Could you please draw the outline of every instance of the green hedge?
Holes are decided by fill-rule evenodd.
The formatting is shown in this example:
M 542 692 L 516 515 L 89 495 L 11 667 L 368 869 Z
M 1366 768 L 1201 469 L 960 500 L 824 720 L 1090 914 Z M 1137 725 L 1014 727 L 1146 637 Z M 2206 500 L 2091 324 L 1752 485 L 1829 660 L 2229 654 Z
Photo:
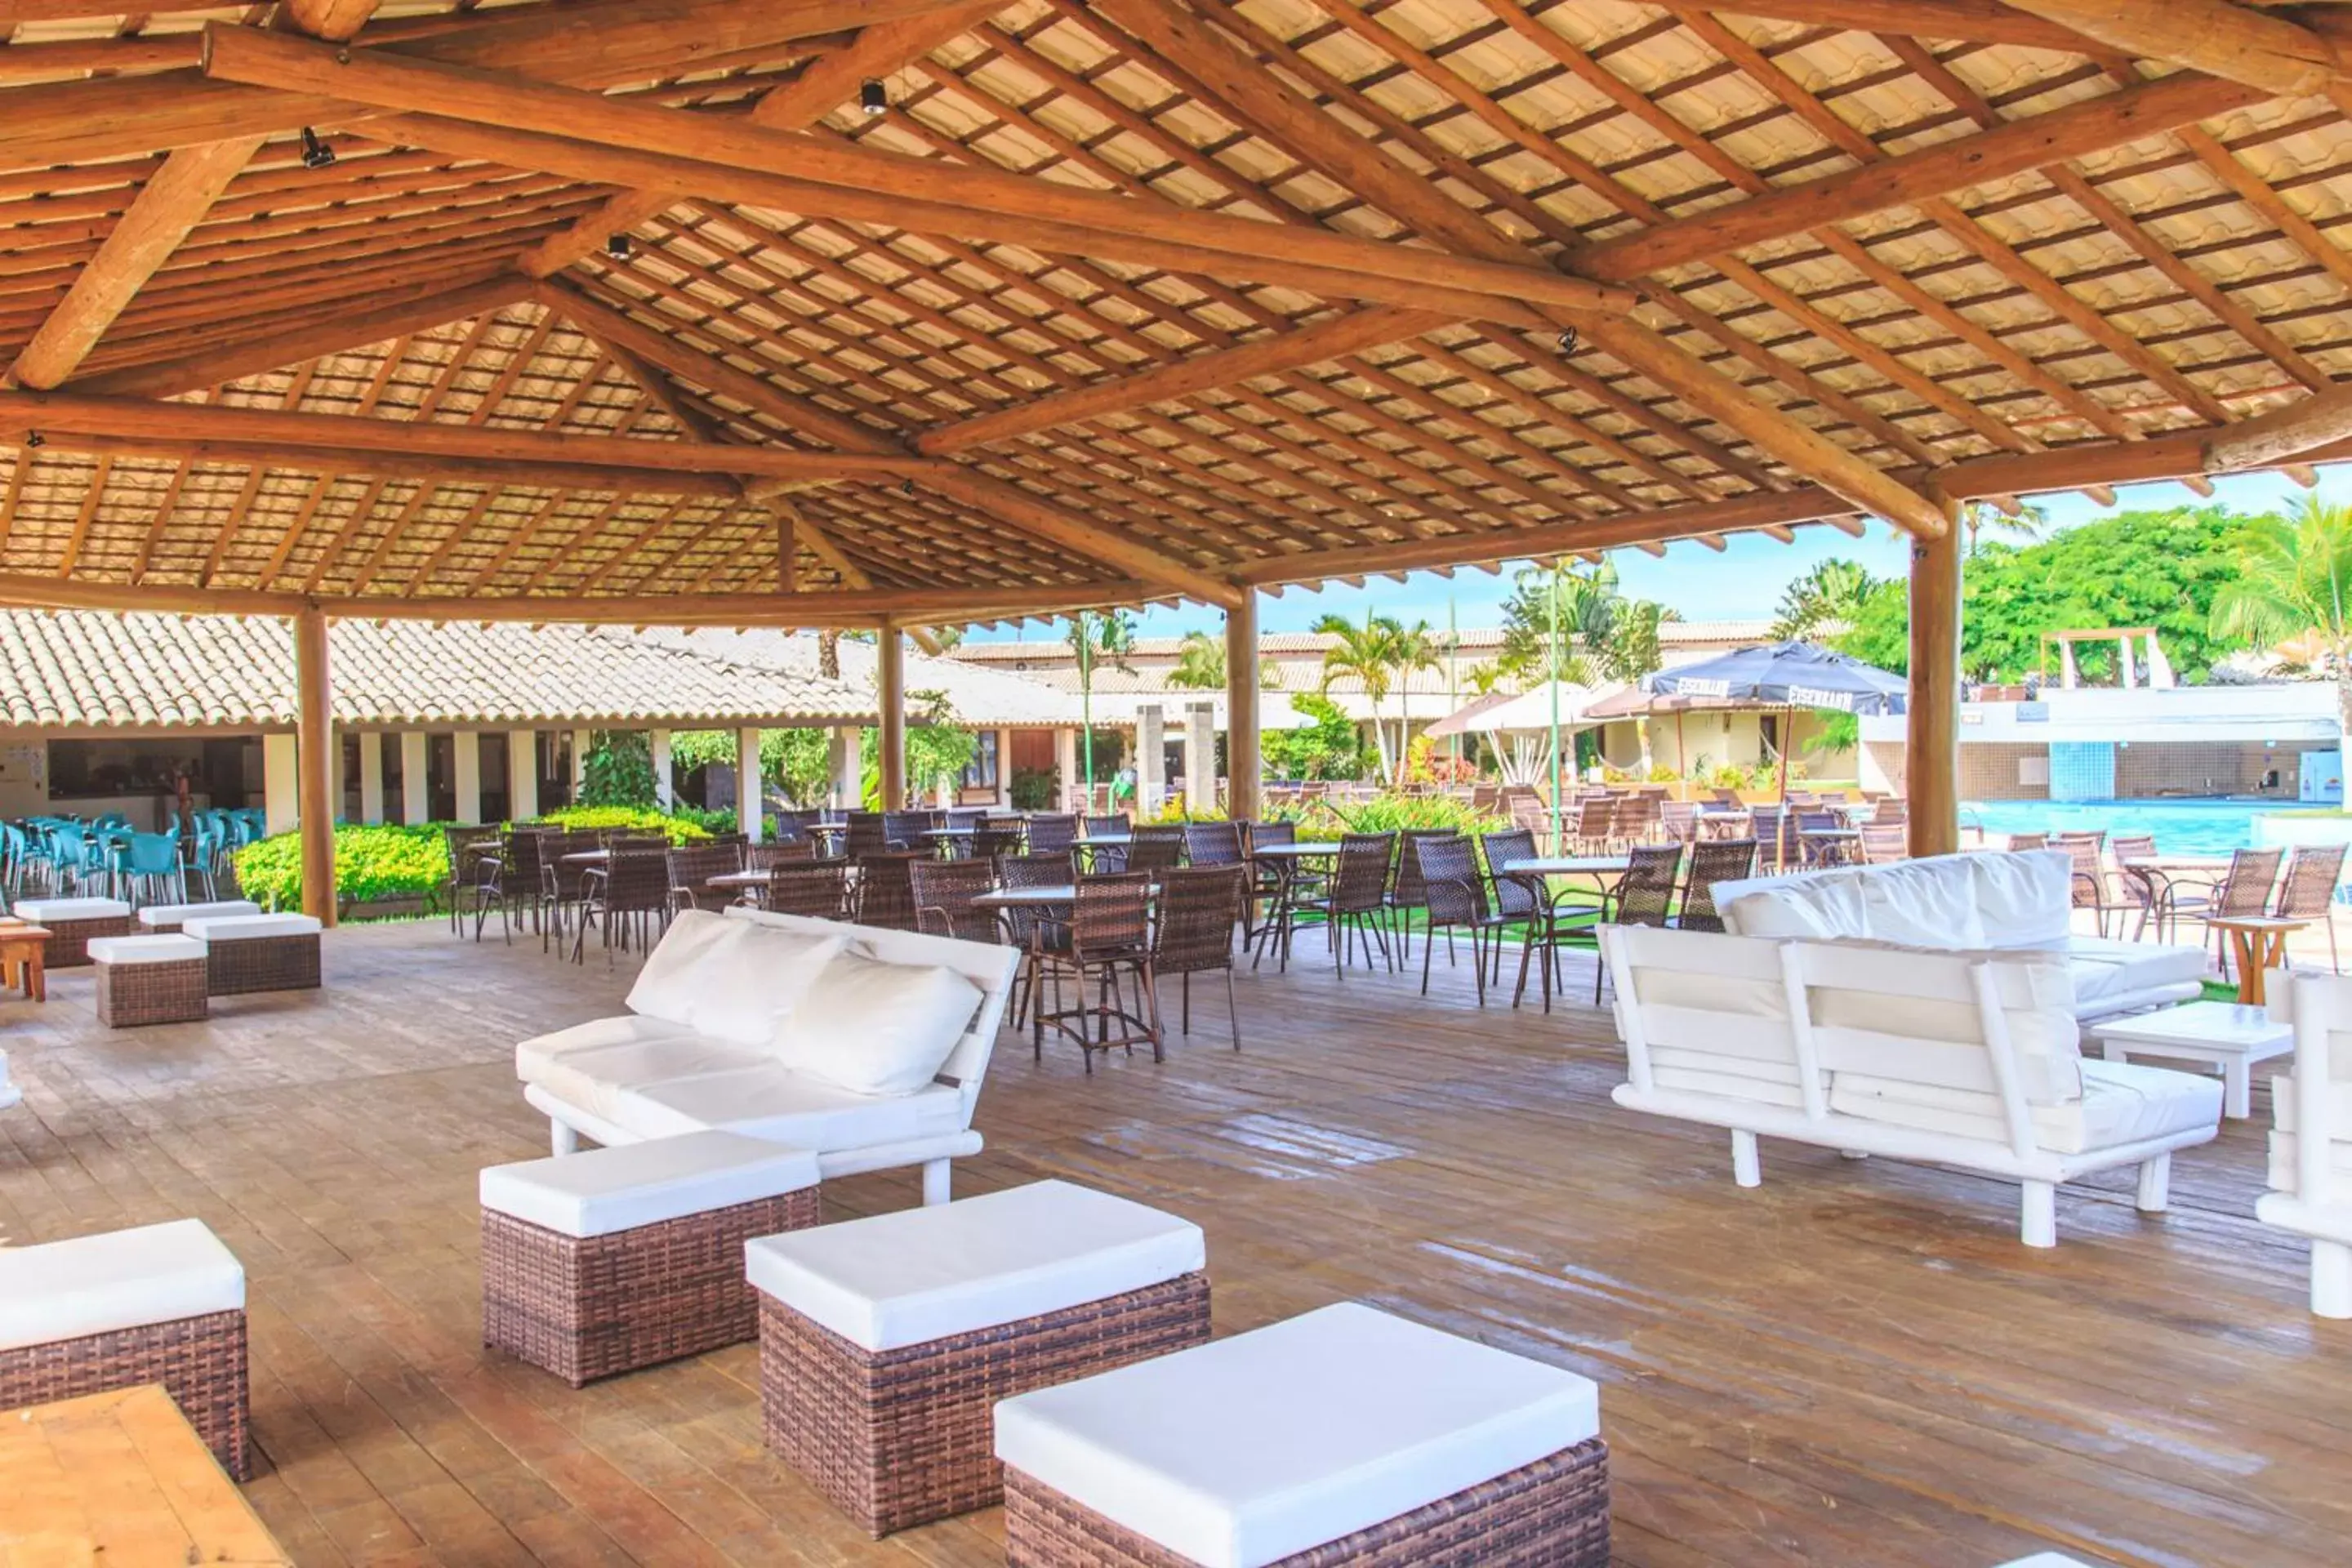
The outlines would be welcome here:
M 669 816 L 655 810 L 632 807 L 585 805 L 562 808 L 543 814 L 540 820 L 574 830 L 635 830 L 664 833 L 675 847 L 709 841 L 714 836 L 709 828 L 684 816 Z
M 436 904 L 448 878 L 449 865 L 446 837 L 439 825 L 410 826 L 340 824 L 335 834 L 338 905 L 341 906 L 415 897 Z M 245 896 L 273 909 L 292 910 L 303 908 L 299 835 L 289 833 L 257 841 L 236 852 L 236 879 Z

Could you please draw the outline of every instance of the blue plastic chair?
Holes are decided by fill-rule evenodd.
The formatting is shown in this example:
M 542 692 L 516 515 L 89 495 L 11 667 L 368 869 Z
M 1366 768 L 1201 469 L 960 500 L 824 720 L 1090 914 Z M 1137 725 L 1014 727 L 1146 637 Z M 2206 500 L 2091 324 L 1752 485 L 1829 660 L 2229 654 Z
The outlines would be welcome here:
M 131 833 L 120 844 L 115 868 L 126 882 L 134 903 L 186 902 L 186 889 L 180 852 L 180 833 L 176 827 L 164 834 Z

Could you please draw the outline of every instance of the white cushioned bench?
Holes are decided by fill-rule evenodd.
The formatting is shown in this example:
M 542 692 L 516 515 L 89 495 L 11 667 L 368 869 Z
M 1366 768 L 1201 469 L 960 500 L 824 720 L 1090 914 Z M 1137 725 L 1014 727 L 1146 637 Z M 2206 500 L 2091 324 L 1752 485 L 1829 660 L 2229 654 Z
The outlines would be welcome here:
M 86 950 L 91 939 L 128 935 L 131 929 L 131 907 L 126 902 L 108 898 L 79 897 L 28 900 L 17 902 L 11 912 L 51 933 L 44 943 L 43 963 L 47 971 L 81 966 L 90 962 Z
M 194 917 L 182 921 L 181 933 L 205 942 L 207 949 L 207 986 L 213 996 L 319 987 L 320 984 L 320 942 L 322 924 L 317 918 L 297 913 Z
M 767 1445 L 873 1535 L 992 1505 L 1003 1493 L 992 1452 L 991 1410 L 998 1399 L 1198 1343 L 1210 1331 L 1204 1240 L 1197 1226 L 1144 1205 L 1064 1182 L 1046 1181 L 991 1194 L 754 1240 L 746 1250 L 747 1275 L 761 1293 L 761 1395 Z
M 21 1101 L 21 1091 L 9 1079 L 6 1053 L 0 1050 L 0 1110 L 6 1110 Z
M 1006 1472 L 1006 1563 L 1260 1568 L 1312 1555 L 1314 1564 L 1442 1562 L 1602 1568 L 1609 1563 L 1607 1450 L 1599 1435 L 1598 1388 L 1590 1379 L 1349 1302 L 1191 1350 L 1007 1400 L 996 1409 L 994 1449 Z
M 481 1171 L 483 1342 L 581 1385 L 591 1380 L 750 1340 L 758 1332 L 757 1300 L 740 1266 L 749 1239 L 814 1224 L 819 1215 L 819 1171 L 813 1152 L 715 1130 L 704 1131 L 489 1168 Z
M 141 908 L 135 914 L 136 924 L 149 932 L 165 934 L 177 931 L 185 920 L 260 915 L 263 911 L 258 904 L 249 900 L 215 900 L 203 902 L 151 905 Z
M 2256 1215 L 2263 1223 L 2309 1238 L 2311 1250 L 2310 1302 L 2314 1314 L 2331 1319 L 2352 1319 L 2352 981 L 2331 974 L 2274 973 L 2268 977 L 2269 1011 L 2294 1029 L 2293 1071 L 2271 1079 L 2274 1131 L 2269 1135 L 2268 1191 L 2256 1200 Z
M 204 942 L 180 933 L 95 938 L 87 946 L 97 973 L 96 1013 L 101 1026 L 116 1028 L 205 1019 L 208 1015 L 206 948 Z
M 241 1480 L 250 1477 L 245 1274 L 236 1258 L 201 1221 L 186 1219 L 21 1247 L 0 1248 L 0 1410 L 161 1382 L 230 1475 Z

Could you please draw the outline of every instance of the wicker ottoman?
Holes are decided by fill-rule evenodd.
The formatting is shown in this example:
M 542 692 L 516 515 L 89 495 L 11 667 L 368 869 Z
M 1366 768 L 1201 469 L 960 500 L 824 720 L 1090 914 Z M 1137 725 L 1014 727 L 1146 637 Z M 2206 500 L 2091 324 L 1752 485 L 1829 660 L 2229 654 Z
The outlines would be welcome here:
M 814 1152 L 713 1130 L 486 1169 L 481 1173 L 483 1342 L 562 1377 L 572 1385 L 750 1340 L 758 1332 L 758 1301 L 742 1271 L 743 1247 L 750 1238 L 814 1225 L 819 1216 L 818 1168 Z
M 0 1411 L 150 1383 L 163 1384 L 226 1471 L 240 1481 L 250 1478 L 245 1275 L 236 1259 L 202 1222 L 189 1219 L 0 1251 Z
M 1338 1565 L 1476 1564 L 1480 1568 L 1605 1568 L 1610 1559 L 1606 1450 L 1598 1435 L 1598 1391 L 1588 1379 L 1351 1303 L 1322 1310 L 1170 1357 L 1010 1400 L 996 1408 L 995 1451 L 1006 1468 L 1005 1559 L 1014 1568 L 1334 1568 Z
M 101 1026 L 112 1028 L 200 1020 L 208 1016 L 206 944 L 182 934 L 103 937 L 87 944 L 97 975 L 97 1016 Z
M 998 1502 L 1003 1476 L 991 1450 L 991 1410 L 997 1400 L 1202 1342 L 1209 1333 L 1209 1298 L 1203 1239 L 1196 1226 L 1144 1206 L 1063 1182 L 1045 1182 L 972 1199 L 877 1216 L 752 1242 L 746 1254 L 750 1279 L 760 1289 L 763 1424 L 768 1446 L 874 1536 Z
M 131 908 L 121 900 L 101 898 L 52 898 L 19 901 L 13 910 L 16 914 L 47 930 L 50 934 L 44 947 L 44 967 L 51 971 L 89 964 L 87 947 L 89 940 L 127 935 L 131 931 Z
M 186 920 L 259 915 L 263 912 L 258 904 L 248 900 L 217 900 L 206 902 L 145 906 L 137 910 L 136 922 L 141 931 L 154 934 L 172 934 L 179 931 Z
M 181 933 L 204 942 L 207 948 L 207 988 L 213 996 L 320 987 L 321 921 L 315 918 L 296 913 L 190 918 L 182 921 Z

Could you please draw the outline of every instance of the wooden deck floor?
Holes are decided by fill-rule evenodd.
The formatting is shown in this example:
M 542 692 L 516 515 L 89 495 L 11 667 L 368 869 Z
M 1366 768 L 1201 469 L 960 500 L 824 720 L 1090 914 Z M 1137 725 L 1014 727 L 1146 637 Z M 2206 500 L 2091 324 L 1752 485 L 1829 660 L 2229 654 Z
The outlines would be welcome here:
M 1605 1014 L 1476 1011 L 1462 982 L 1423 1003 L 1406 978 L 1332 978 L 1315 964 L 1244 982 L 1245 1053 L 1206 1026 L 1161 1065 L 1120 1061 L 1087 1079 L 1074 1058 L 1007 1039 L 981 1104 L 991 1152 L 957 1168 L 961 1194 L 1054 1173 L 1185 1213 L 1209 1231 L 1218 1331 L 1232 1331 L 1355 1297 L 1596 1377 L 1613 1461 L 1618 1560 L 1628 1564 L 1994 1564 L 2043 1547 L 2135 1565 L 2343 1564 L 2352 1529 L 2352 1329 L 2305 1313 L 2303 1248 L 2252 1223 L 2267 1112 L 2177 1160 L 2171 1215 L 2137 1216 L 2124 1176 L 2062 1192 L 2060 1248 L 2037 1254 L 2016 1244 L 2014 1188 L 1970 1177 L 1768 1143 L 1764 1188 L 1736 1190 L 1719 1138 L 1621 1112 L 1606 1098 L 1622 1069 Z M 329 938 L 327 993 L 225 1003 L 211 1024 L 111 1034 L 95 1027 L 88 972 L 54 976 L 49 1005 L 0 1004 L 0 1039 L 27 1100 L 0 1118 L 0 1235 L 19 1244 L 194 1214 L 242 1257 L 251 1277 L 255 1424 L 267 1459 L 247 1495 L 302 1563 L 983 1563 L 999 1560 L 993 1512 L 869 1543 L 761 1450 L 751 1346 L 576 1392 L 478 1347 L 475 1171 L 544 1149 L 509 1069 L 514 1038 L 615 1009 L 628 973 L 542 959 L 535 945 L 474 947 L 429 924 L 346 930 Z M 836 1215 L 911 1203 L 910 1173 L 828 1185 Z

